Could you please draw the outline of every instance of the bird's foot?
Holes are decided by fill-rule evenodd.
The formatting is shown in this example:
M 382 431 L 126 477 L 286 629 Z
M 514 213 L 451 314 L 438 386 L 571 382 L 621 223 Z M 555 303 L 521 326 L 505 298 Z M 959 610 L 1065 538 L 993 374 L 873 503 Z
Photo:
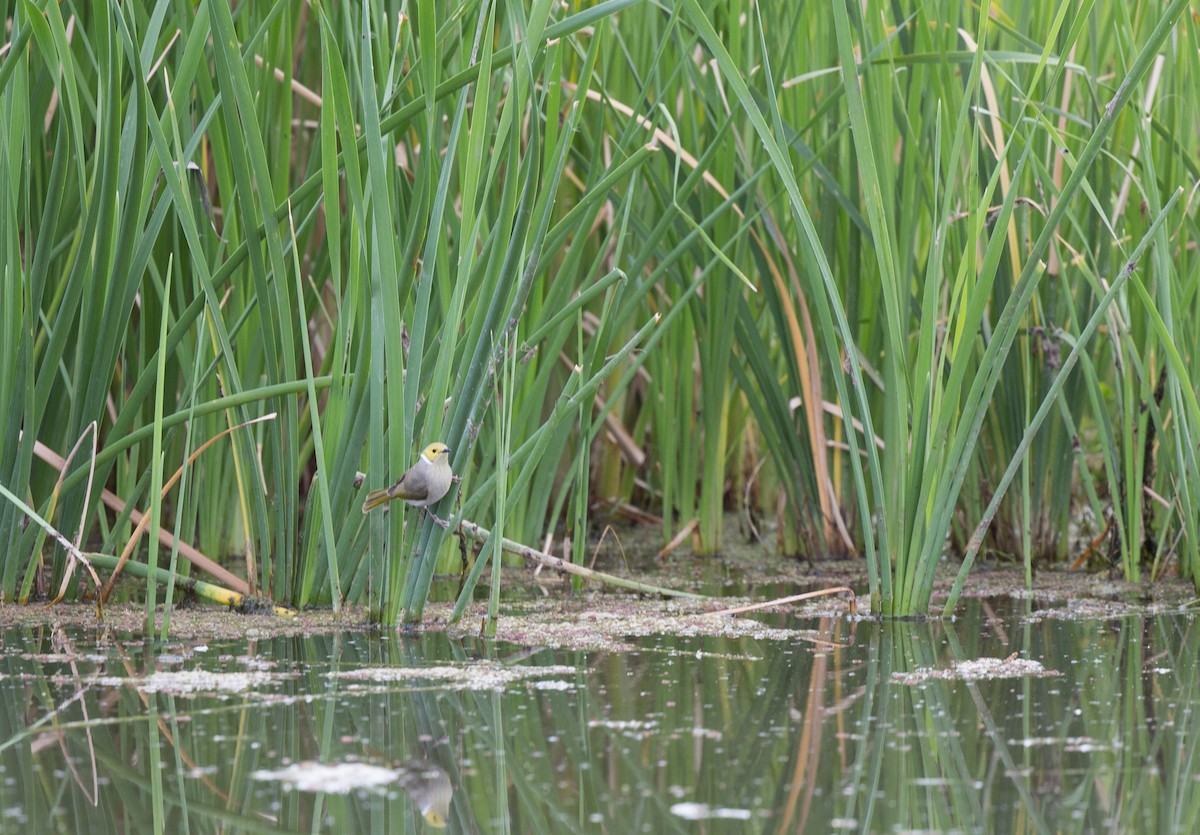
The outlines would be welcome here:
M 446 520 L 444 520 L 438 516 L 431 510 L 427 510 L 429 516 L 440 526 L 444 529 L 449 529 L 450 523 Z

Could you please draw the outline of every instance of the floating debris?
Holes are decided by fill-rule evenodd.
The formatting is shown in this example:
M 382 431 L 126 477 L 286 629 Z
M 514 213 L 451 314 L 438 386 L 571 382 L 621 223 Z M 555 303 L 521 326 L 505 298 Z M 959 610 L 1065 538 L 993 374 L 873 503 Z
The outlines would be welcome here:
M 1036 610 L 1022 619 L 1026 623 L 1035 623 L 1047 620 L 1115 620 L 1131 617 L 1178 613 L 1180 606 L 1175 602 L 1161 601 L 1149 603 L 1138 603 L 1119 600 L 1089 598 L 1067 599 L 1064 605 Z
M 567 691 L 574 690 L 578 687 L 577 683 L 558 679 L 552 679 L 550 680 L 539 680 L 531 682 L 530 685 L 533 689 L 551 691 Z
M 906 673 L 898 672 L 892 674 L 892 680 L 909 686 L 932 680 L 948 680 L 971 681 L 991 679 L 1033 677 L 1045 677 L 1061 675 L 1058 671 L 1047 670 L 1037 661 L 1018 658 L 1014 655 L 1007 658 L 984 657 L 960 662 L 948 668 L 922 668 Z
M 678 600 L 664 601 L 607 594 L 588 600 L 560 600 L 526 601 L 516 605 L 498 620 L 496 639 L 522 645 L 602 651 L 631 651 L 635 647 L 629 639 L 661 635 L 684 637 L 747 638 L 764 641 L 790 642 L 812 639 L 820 633 L 812 630 L 772 627 L 750 617 L 714 617 L 708 614 L 712 602 Z M 453 637 L 470 635 L 470 628 L 455 624 L 446 630 Z M 462 623 L 472 622 L 468 617 Z
M 749 820 L 753 813 L 747 809 L 723 807 L 714 807 L 704 803 L 682 802 L 671 805 L 670 812 L 680 818 L 688 820 L 722 819 L 743 820 Z
M 36 661 L 41 664 L 62 664 L 82 662 L 93 663 L 104 663 L 108 657 L 101 653 L 22 653 L 18 656 L 23 660 L 29 660 Z
M 1007 744 L 1028 748 L 1042 747 L 1059 748 L 1064 751 L 1084 753 L 1092 753 L 1102 751 L 1107 752 L 1117 750 L 1114 744 L 1101 742 L 1090 737 L 1055 737 L 1032 737 L 1021 739 L 1009 739 Z
M 305 792 L 321 792 L 337 794 L 346 794 L 361 789 L 370 789 L 396 782 L 402 774 L 393 769 L 357 762 L 324 764 L 311 761 L 301 761 L 276 770 L 257 770 L 251 775 L 254 780 L 282 782 L 292 789 Z
M 329 677 L 348 680 L 381 683 L 404 681 L 436 681 L 441 688 L 457 690 L 486 690 L 501 691 L 511 684 L 524 679 L 548 676 L 577 675 L 576 667 L 560 665 L 535 666 L 529 665 L 504 665 L 486 660 L 473 664 L 458 666 L 398 667 L 374 667 L 330 672 Z
M 161 692 L 176 695 L 184 695 L 206 693 L 229 693 L 244 692 L 276 681 L 280 675 L 259 671 L 237 672 L 219 672 L 195 669 L 174 671 L 159 671 L 143 678 L 133 677 L 99 676 L 92 679 L 96 685 L 114 687 L 131 686 L 142 692 L 149 693 Z
M 659 730 L 659 723 L 654 720 L 625 720 L 595 719 L 588 721 L 588 728 L 602 728 L 614 731 L 623 736 L 637 740 L 647 739 Z

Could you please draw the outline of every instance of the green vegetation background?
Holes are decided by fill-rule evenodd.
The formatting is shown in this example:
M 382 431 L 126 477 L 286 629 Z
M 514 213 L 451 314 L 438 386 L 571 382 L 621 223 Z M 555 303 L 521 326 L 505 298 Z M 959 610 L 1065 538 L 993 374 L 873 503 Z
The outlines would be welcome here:
M 1135 579 L 1169 570 L 1197 579 L 1198 281 L 1196 202 L 1200 101 L 1197 13 L 1186 3 L 982 3 L 601 2 L 91 3 L 0 2 L 9 40 L 0 55 L 0 525 L 0 596 L 21 601 L 85 573 L 46 532 L 50 525 L 81 549 L 198 574 L 194 562 L 236 556 L 233 585 L 290 605 L 365 603 L 380 621 L 420 620 L 435 569 L 458 564 L 458 543 L 416 512 L 362 515 L 362 494 L 397 477 L 429 440 L 446 441 L 461 481 L 437 509 L 519 541 L 582 557 L 590 525 L 614 511 L 657 519 L 664 543 L 686 535 L 701 556 L 721 550 L 727 508 L 749 514 L 766 541 L 785 554 L 860 554 L 876 611 L 898 614 L 929 610 L 935 568 L 947 551 L 965 560 L 948 609 L 980 548 L 1035 564 L 1093 553 Z M 176 590 L 148 583 L 148 607 Z M 491 538 L 475 565 L 495 561 Z

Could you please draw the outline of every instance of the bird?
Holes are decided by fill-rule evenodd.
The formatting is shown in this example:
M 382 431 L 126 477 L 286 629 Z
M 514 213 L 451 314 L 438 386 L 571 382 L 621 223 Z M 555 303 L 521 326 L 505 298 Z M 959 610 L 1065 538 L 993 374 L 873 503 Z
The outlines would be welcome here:
M 450 449 L 444 443 L 434 442 L 425 447 L 418 461 L 390 486 L 367 493 L 362 509 L 364 514 L 392 500 L 400 499 L 413 506 L 425 509 L 438 525 L 448 529 L 449 522 L 438 517 L 429 507 L 443 498 L 455 479 L 449 461 Z

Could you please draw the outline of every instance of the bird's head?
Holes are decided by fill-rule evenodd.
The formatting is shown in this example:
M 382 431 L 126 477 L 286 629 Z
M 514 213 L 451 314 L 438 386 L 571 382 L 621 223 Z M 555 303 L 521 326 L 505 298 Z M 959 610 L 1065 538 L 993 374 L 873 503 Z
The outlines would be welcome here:
M 437 441 L 426 446 L 422 453 L 422 457 L 432 464 L 437 465 L 448 465 L 448 457 L 451 450 L 443 443 Z

